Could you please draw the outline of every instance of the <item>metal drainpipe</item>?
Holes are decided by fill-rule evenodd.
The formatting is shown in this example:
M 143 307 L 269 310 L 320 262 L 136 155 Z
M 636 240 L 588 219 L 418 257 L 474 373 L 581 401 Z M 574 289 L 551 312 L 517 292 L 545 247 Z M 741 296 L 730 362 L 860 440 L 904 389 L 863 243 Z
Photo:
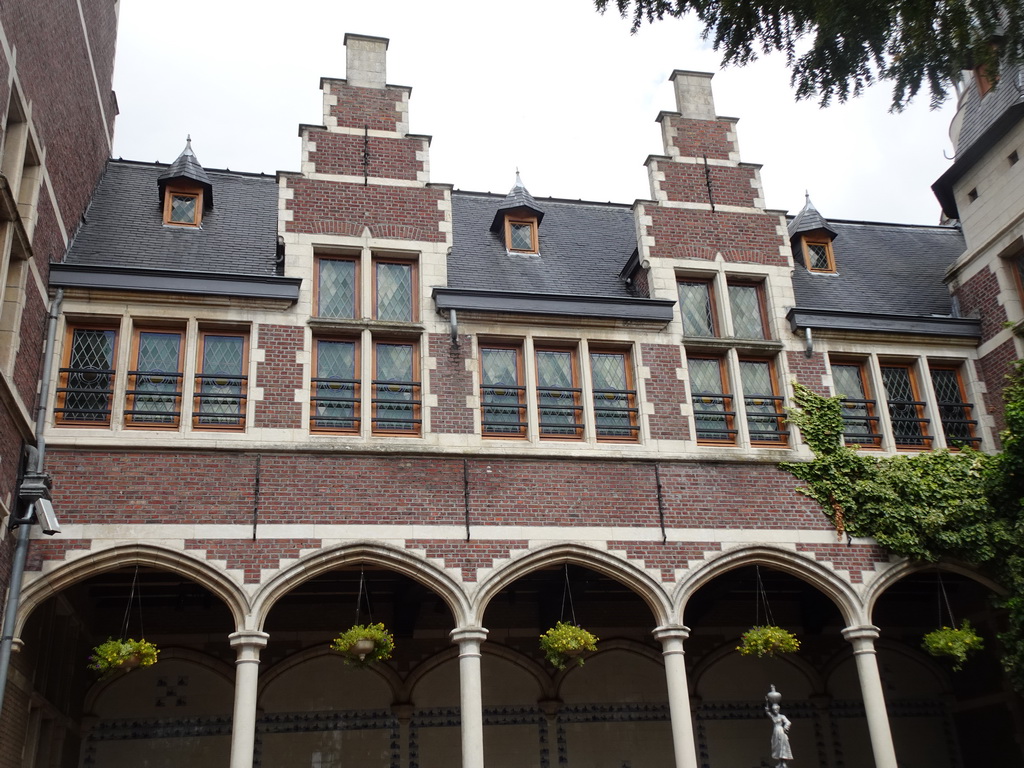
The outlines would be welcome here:
M 34 508 L 31 504 L 18 521 L 16 545 L 11 568 L 11 575 L 3 625 L 3 635 L 0 639 L 0 714 L 2 711 L 6 689 L 16 621 L 20 600 L 21 589 L 28 551 Z M 33 453 L 34 463 L 33 471 L 41 473 L 44 465 L 45 451 L 44 430 L 51 372 L 53 363 L 56 331 L 64 289 L 58 289 L 50 308 L 45 356 L 43 362 L 41 384 L 36 416 L 36 449 Z M 19 504 L 16 497 L 15 505 Z

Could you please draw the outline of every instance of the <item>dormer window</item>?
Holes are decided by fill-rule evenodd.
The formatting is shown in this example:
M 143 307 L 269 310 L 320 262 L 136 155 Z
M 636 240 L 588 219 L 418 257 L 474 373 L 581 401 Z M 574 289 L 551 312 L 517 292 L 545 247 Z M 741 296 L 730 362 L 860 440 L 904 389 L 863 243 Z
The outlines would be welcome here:
M 164 223 L 168 225 L 187 226 L 199 226 L 201 222 L 203 203 L 203 194 L 201 188 L 190 189 L 167 186 L 165 190 L 164 213 Z
M 805 237 L 802 239 L 805 262 L 807 269 L 813 272 L 835 273 L 836 269 L 833 249 L 831 241 L 827 238 L 815 239 Z
M 510 216 L 506 218 L 506 246 L 509 251 L 528 253 L 538 253 L 537 230 L 537 220 L 533 218 L 514 218 Z

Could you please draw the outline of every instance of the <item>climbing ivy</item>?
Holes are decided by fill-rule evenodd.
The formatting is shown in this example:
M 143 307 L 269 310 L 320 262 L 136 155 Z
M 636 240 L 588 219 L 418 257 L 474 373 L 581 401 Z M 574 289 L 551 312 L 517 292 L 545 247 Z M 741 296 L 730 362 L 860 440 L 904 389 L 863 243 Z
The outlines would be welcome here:
M 841 536 L 871 537 L 894 554 L 925 562 L 950 559 L 968 563 L 984 572 L 1006 588 L 1010 597 L 1002 601 L 1008 615 L 1008 630 L 999 636 L 1004 650 L 1002 661 L 1016 690 L 1024 694 L 1024 361 L 1016 362 L 1004 392 L 1007 429 L 1001 435 L 1003 453 L 992 455 L 965 448 L 955 452 L 945 450 L 887 457 L 872 456 L 844 444 L 841 399 L 822 396 L 799 384 L 794 384 L 796 408 L 790 410 L 788 420 L 797 426 L 814 455 L 812 462 L 786 462 L 779 466 L 807 484 L 797 490 L 816 500 Z

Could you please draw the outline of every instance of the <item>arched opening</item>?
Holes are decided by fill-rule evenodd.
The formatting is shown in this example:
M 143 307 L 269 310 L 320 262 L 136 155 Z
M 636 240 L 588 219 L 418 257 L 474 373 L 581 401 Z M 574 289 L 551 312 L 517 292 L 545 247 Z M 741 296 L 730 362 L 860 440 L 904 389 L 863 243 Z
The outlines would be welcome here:
M 882 632 L 877 654 L 898 758 L 908 768 L 960 768 L 980 768 L 997 765 L 1018 768 L 1024 764 L 1024 717 L 1020 697 L 1011 692 L 1000 665 L 1000 644 L 996 636 L 1005 628 L 1005 616 L 996 606 L 995 594 L 985 585 L 965 575 L 930 566 L 909 574 L 886 586 L 874 604 L 872 619 Z M 985 649 L 969 654 L 960 671 L 954 670 L 954 661 L 948 656 L 934 657 L 921 647 L 924 635 L 943 626 L 959 626 L 965 619 L 982 638 Z
M 482 662 L 484 713 L 484 751 L 487 768 L 505 768 L 562 764 L 614 768 L 626 765 L 668 765 L 673 761 L 665 674 L 659 644 L 650 634 L 658 623 L 649 605 L 636 591 L 608 574 L 566 561 L 544 563 L 505 584 L 487 603 L 482 622 L 489 632 Z M 578 624 L 600 637 L 597 652 L 585 655 L 583 667 L 572 663 L 560 671 L 546 661 L 539 647 L 539 636 L 561 620 Z
M 851 652 L 841 633 L 847 623 L 835 602 L 815 586 L 787 571 L 800 569 L 795 562 L 785 572 L 773 564 L 743 564 L 714 576 L 699 586 L 686 603 L 683 619 L 692 632 L 685 645 L 694 702 L 695 731 L 698 749 L 712 765 L 775 765 L 771 758 L 772 725 L 765 713 L 765 696 L 773 684 L 782 695 L 782 711 L 793 723 L 789 736 L 795 758 L 802 764 L 831 765 L 834 753 L 828 728 L 829 704 L 823 673 L 833 659 Z M 753 626 L 775 625 L 796 635 L 801 646 L 797 653 L 762 657 L 741 655 L 737 650 L 742 634 Z
M 407 679 L 419 666 L 441 656 L 451 655 L 450 631 L 456 626 L 450 606 L 438 593 L 410 577 L 377 565 L 349 563 L 326 570 L 307 580 L 294 584 L 271 605 L 263 627 L 271 638 L 261 654 L 261 685 L 255 747 L 264 765 L 377 766 L 406 765 L 418 747 L 410 726 L 419 703 L 407 695 Z M 332 639 L 354 624 L 383 623 L 394 637 L 393 657 L 362 666 L 329 649 Z M 458 664 L 447 666 L 436 687 L 458 691 Z M 446 745 L 453 766 L 460 762 L 460 744 L 457 727 L 453 743 Z
M 224 602 L 205 587 L 182 574 L 147 565 L 123 565 L 70 584 L 38 604 L 26 620 L 21 633 L 24 648 L 12 661 L 18 679 L 7 694 L 19 698 L 28 719 L 25 765 L 146 765 L 152 768 L 176 768 L 226 764 L 230 753 L 234 653 L 227 638 L 235 628 L 232 613 Z M 91 649 L 109 638 L 121 639 L 123 634 L 136 640 L 143 637 L 157 645 L 160 651 L 157 664 L 101 676 L 89 669 Z

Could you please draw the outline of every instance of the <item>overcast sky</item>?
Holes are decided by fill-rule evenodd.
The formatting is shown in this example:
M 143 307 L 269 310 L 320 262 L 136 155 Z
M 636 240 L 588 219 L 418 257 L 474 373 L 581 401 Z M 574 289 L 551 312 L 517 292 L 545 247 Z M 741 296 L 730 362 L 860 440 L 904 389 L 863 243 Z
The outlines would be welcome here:
M 713 71 L 717 114 L 738 118 L 742 160 L 762 164 L 767 206 L 797 212 L 807 191 L 823 216 L 835 218 L 936 224 L 940 212 L 929 186 L 949 165 L 948 127 L 955 106 L 931 112 L 925 98 L 897 116 L 887 113 L 891 90 L 883 83 L 849 104 L 820 109 L 815 103 L 795 102 L 783 60 L 774 58 L 719 71 L 719 56 L 702 41 L 694 21 L 667 20 L 629 35 L 629 22 L 612 13 L 598 15 L 591 0 L 518 0 L 510 4 L 477 0 L 248 0 L 179 0 L 174 3 L 122 0 L 115 83 L 120 112 L 115 129 L 114 157 L 172 162 L 191 133 L 195 152 L 204 167 L 268 173 L 299 168 L 298 124 L 323 122 L 319 77 L 345 77 L 345 32 L 389 37 L 387 82 L 411 87 L 411 132 L 432 135 L 430 180 L 469 190 L 508 192 L 517 168 L 533 196 L 623 202 L 650 197 L 644 158 L 663 152 L 656 115 L 676 109 L 669 76 L 674 69 Z

